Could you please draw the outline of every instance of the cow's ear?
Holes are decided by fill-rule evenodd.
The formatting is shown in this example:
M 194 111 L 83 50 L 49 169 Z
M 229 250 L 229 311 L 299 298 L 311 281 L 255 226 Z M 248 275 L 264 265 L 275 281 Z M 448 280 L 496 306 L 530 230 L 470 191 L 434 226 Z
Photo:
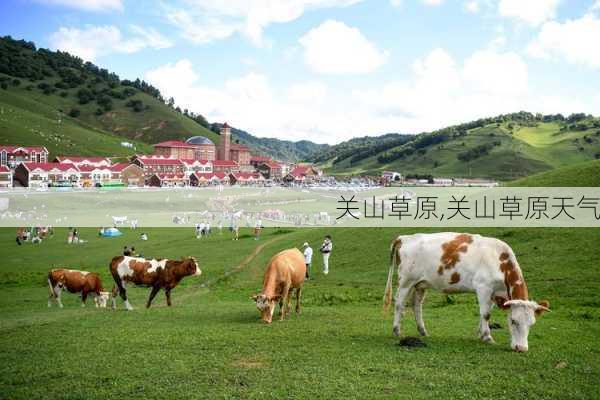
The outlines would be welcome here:
M 548 311 L 549 312 L 550 311 L 549 306 L 549 301 L 545 300 L 540 300 L 542 301 L 538 302 L 538 306 L 536 307 L 535 312 L 536 317 L 537 317 L 541 316 L 544 312 Z

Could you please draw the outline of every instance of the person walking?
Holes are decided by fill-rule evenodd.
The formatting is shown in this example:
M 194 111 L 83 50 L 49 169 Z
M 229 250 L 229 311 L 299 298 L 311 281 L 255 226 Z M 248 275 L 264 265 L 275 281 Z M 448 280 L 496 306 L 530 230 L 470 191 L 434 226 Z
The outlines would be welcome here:
M 311 266 L 312 260 L 313 250 L 306 241 L 303 245 L 303 252 L 305 260 L 306 270 L 306 279 L 309 280 L 310 278 Z
M 330 257 L 333 245 L 332 242 L 331 237 L 330 235 L 326 235 L 323 243 L 320 248 L 320 252 L 322 253 L 323 261 L 323 272 L 326 276 L 327 275 L 329 271 L 329 257 Z

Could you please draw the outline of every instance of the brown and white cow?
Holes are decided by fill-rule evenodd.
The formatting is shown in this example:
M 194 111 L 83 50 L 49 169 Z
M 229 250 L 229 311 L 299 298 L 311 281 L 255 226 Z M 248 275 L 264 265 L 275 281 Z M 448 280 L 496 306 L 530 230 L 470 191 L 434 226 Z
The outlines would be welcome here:
M 84 271 L 65 269 L 52 269 L 48 274 L 47 280 L 49 287 L 48 307 L 51 307 L 53 298 L 62 309 L 61 293 L 63 288 L 72 293 L 80 293 L 83 307 L 85 305 L 88 294 L 92 296 L 96 307 L 105 307 L 109 297 L 109 293 L 104 291 L 101 280 L 98 274 Z
M 494 303 L 504 309 L 510 309 L 508 316 L 508 324 L 511 336 L 511 348 L 516 351 L 523 352 L 528 350 L 528 336 L 530 328 L 536 321 L 536 317 L 549 310 L 549 303 L 545 301 L 536 302 L 529 299 L 526 282 L 512 249 L 505 243 L 497 239 L 478 235 L 451 233 L 434 233 L 399 236 L 391 244 L 391 263 L 384 298 L 384 307 L 388 309 L 392 299 L 392 281 L 395 267 L 398 272 L 398 288 L 396 296 L 393 334 L 400 337 L 402 312 L 408 297 L 412 295 L 412 304 L 419 333 L 423 336 L 427 335 L 422 316 L 422 305 L 426 288 L 433 288 L 446 293 L 475 292 L 479 301 L 480 315 L 479 334 L 482 341 L 494 343 L 489 326 L 490 312 Z
M 112 293 L 112 302 L 113 308 L 116 308 L 116 297 L 118 292 L 124 301 L 125 307 L 129 310 L 134 310 L 128 300 L 126 289 L 126 283 L 130 282 L 137 285 L 152 287 L 146 306 L 149 309 L 153 299 L 160 289 L 164 288 L 168 307 L 171 306 L 171 290 L 178 285 L 184 277 L 194 275 L 198 276 L 202 274 L 195 257 L 182 258 L 181 260 L 157 259 L 148 260 L 143 258 L 126 256 L 118 256 L 113 258 L 110 264 L 110 271 L 114 279 L 116 286 L 113 286 Z
M 261 319 L 265 322 L 271 324 L 276 302 L 279 302 L 280 308 L 280 320 L 284 320 L 286 311 L 290 309 L 290 291 L 295 288 L 296 300 L 296 313 L 300 314 L 301 308 L 301 292 L 306 273 L 306 267 L 303 255 L 297 248 L 282 251 L 273 256 L 269 262 L 264 276 L 262 292 L 252 297 L 261 314 Z

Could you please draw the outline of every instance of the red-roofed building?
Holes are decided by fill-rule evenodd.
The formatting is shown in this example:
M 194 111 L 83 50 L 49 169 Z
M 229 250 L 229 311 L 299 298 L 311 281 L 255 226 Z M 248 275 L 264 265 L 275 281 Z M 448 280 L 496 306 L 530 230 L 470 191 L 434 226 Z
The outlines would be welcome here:
M 214 160 L 212 164 L 213 168 L 213 172 L 222 172 L 228 174 L 230 173 L 239 171 L 239 166 L 235 161 L 231 160 Z
M 144 186 L 145 182 L 144 173 L 143 169 L 139 166 L 135 164 L 119 163 L 111 166 L 111 177 L 112 181 L 119 182 L 127 186 Z
M 233 173 L 229 174 L 230 181 L 231 185 L 254 185 L 264 183 L 264 177 L 260 173 L 254 172 L 256 173 L 244 172 Z
M 46 163 L 48 160 L 48 151 L 45 147 L 37 146 L 30 147 L 22 146 L 0 145 L 0 165 L 8 166 L 9 168 L 14 169 L 21 163 L 26 162 Z
M 14 176 L 24 187 L 43 187 L 53 185 L 78 185 L 81 174 L 78 168 L 74 164 L 56 163 L 20 163 L 15 170 Z
M 94 166 L 85 164 L 77 167 L 80 172 L 80 182 L 83 187 L 92 187 L 97 185 L 95 184 L 103 184 L 111 182 L 112 178 L 112 173 L 109 166 Z
M 76 165 L 78 167 L 86 165 L 97 167 L 107 167 L 111 165 L 111 160 L 107 157 L 96 157 L 74 156 L 59 156 L 54 159 L 54 162 L 65 163 Z
M 150 178 L 154 174 L 178 174 L 184 172 L 184 166 L 180 159 L 163 158 L 140 156 L 134 156 L 133 163 L 139 166 L 143 169 L 145 177 Z
M 12 172 L 7 166 L 3 165 L 1 166 L 0 167 L 0 187 L 12 187 L 13 185 L 13 176 Z
M 270 162 L 273 161 L 271 157 L 265 156 L 251 156 L 250 161 L 250 165 L 251 165 L 256 168 L 257 167 L 261 164 L 266 162 Z
M 184 173 L 188 176 L 195 172 L 199 172 L 203 173 L 208 172 L 213 172 L 213 162 L 206 160 L 181 160 L 184 166 Z
M 239 166 L 245 166 L 250 165 L 251 154 L 250 153 L 250 148 L 247 146 L 239 144 L 230 144 L 230 160 L 237 162 Z
M 191 186 L 197 186 L 216 185 L 221 184 L 225 185 L 230 183 L 230 175 L 222 172 L 203 173 L 195 172 L 189 176 L 189 181 Z
M 195 155 L 194 151 L 196 147 L 195 145 L 180 141 L 171 140 L 169 141 L 162 142 L 154 145 L 154 154 L 168 158 L 181 159 L 194 159 Z
M 265 162 L 258 165 L 257 170 L 267 179 L 271 179 L 275 180 L 283 178 L 283 173 L 284 165 L 276 161 L 268 161 L 270 162 Z
M 297 183 L 312 182 L 316 180 L 321 176 L 321 172 L 311 165 L 296 165 L 289 173 L 285 175 L 284 180 L 287 182 L 293 182 Z
M 148 185 L 158 187 L 171 187 L 186 186 L 189 182 L 188 177 L 183 173 L 158 173 L 152 175 L 148 180 Z

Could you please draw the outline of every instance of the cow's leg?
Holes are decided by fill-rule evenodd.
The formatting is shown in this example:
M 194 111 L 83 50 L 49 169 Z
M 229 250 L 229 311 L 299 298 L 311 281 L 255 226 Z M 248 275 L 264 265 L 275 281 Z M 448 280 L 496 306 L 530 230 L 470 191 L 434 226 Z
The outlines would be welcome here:
M 414 292 L 413 305 L 413 309 L 418 330 L 421 336 L 427 336 L 427 332 L 424 323 L 422 313 L 422 307 L 425 295 L 425 289 L 416 287 Z
M 129 302 L 128 299 L 126 291 L 125 282 L 123 281 L 122 280 L 119 284 L 119 291 L 120 295 L 124 302 L 126 309 L 129 311 L 133 310 L 133 308 Z
M 48 307 L 51 307 L 52 305 L 52 300 L 55 298 L 54 289 L 50 280 L 51 279 L 48 279 L 49 291 L 48 303 Z
M 493 302 L 491 298 L 492 294 L 491 290 L 485 289 L 478 289 L 477 294 L 480 310 L 480 318 L 479 331 L 480 339 L 485 342 L 494 343 L 489 325 L 490 316 L 491 310 L 493 306 Z
M 60 308 L 63 308 L 63 305 L 61 299 L 61 295 L 62 289 L 60 285 L 56 285 L 58 286 L 55 286 L 54 291 L 56 300 Z
M 113 310 L 116 310 L 116 298 L 118 294 L 118 290 L 116 285 L 113 285 L 113 287 L 111 291 L 112 305 Z
M 157 285 L 152 287 L 149 297 L 147 301 L 146 308 L 150 308 L 152 302 L 154 298 L 160 289 L 160 286 Z
M 165 292 L 167 304 L 170 307 L 172 305 L 171 298 L 171 292 L 172 288 L 165 288 Z
M 287 305 L 288 307 L 289 297 L 290 287 L 291 286 L 287 285 L 283 288 L 282 297 L 280 303 L 280 316 L 279 320 L 282 321 L 285 319 L 286 307 Z
M 393 335 L 399 337 L 401 334 L 401 325 L 402 313 L 404 309 L 407 297 L 410 293 L 412 288 L 412 283 L 406 282 L 400 282 L 399 285 L 396 296 L 395 305 L 395 312 L 393 326 Z
M 301 292 L 302 288 L 300 287 L 299 286 L 296 290 L 296 313 L 299 314 L 301 313 Z
M 86 306 L 86 301 L 88 293 L 86 290 L 82 290 L 81 295 L 81 302 L 82 300 L 81 306 L 84 307 Z

